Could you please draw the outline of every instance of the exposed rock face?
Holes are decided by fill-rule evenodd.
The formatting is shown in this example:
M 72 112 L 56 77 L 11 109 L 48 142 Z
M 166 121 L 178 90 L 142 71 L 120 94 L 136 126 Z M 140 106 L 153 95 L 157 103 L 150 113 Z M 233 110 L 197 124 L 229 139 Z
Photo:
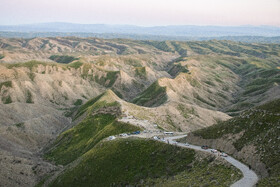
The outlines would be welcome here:
M 122 116 L 121 115 L 122 113 L 120 107 L 118 106 L 114 106 L 110 107 L 104 107 L 93 112 L 92 115 L 94 116 L 98 114 L 110 114 L 115 116 L 116 117 Z
M 1 169 L 0 172 L 0 176 L 1 186 L 25 186 L 23 187 L 35 186 L 46 174 L 50 174 L 55 171 L 57 167 L 56 166 L 42 160 L 37 157 L 39 156 L 27 155 L 13 155 L 15 154 L 1 149 L 0 152 L 0 165 Z M 1 144 L 3 143 L 2 141 Z
M 40 154 L 40 150 L 59 134 L 66 127 L 70 124 L 70 120 L 63 116 L 61 112 L 50 106 L 43 106 L 39 104 L 12 103 L 7 105 L 0 104 L 0 115 L 6 118 L 0 117 L 0 163 L 0 176 L 1 186 L 33 186 L 39 182 L 45 175 L 53 172 L 56 168 L 56 166 L 42 160 Z

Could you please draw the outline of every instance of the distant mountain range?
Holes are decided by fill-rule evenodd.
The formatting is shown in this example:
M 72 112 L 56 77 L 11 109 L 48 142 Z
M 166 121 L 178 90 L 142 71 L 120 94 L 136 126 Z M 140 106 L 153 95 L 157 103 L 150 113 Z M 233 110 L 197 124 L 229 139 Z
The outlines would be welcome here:
M 53 23 L 42 23 L 36 24 L 14 25 L 4 25 L 0 26 L 0 31 L 21 32 L 42 32 L 81 33 L 104 33 L 125 34 L 148 35 L 154 35 L 184 37 L 211 37 L 234 36 L 265 36 L 267 37 L 280 36 L 280 27 L 268 26 L 252 26 L 248 25 L 244 26 L 205 26 L 183 25 L 159 26 L 147 27 L 131 25 L 117 25 L 95 24 L 80 24 L 70 23 L 57 22 Z
M 217 40 L 227 40 L 240 42 L 255 43 L 280 43 L 280 36 L 271 37 L 261 36 L 231 36 L 209 37 L 199 37 L 177 36 L 155 35 L 128 34 L 108 33 L 93 33 L 71 32 L 18 32 L 4 31 L 0 31 L 0 37 L 5 38 L 32 38 L 41 37 L 39 38 L 46 37 L 79 37 L 86 38 L 91 37 L 107 39 L 122 38 L 122 39 L 145 40 L 168 41 L 166 40 L 177 41 L 203 41 L 216 39 Z

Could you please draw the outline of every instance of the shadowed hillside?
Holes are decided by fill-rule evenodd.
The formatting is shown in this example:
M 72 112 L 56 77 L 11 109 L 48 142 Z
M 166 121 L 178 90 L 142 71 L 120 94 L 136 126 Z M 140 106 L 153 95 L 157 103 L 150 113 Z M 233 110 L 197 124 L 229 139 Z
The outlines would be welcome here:
M 187 137 L 187 141 L 197 144 L 209 145 L 214 148 L 223 150 L 231 154 L 241 160 L 250 165 L 260 174 L 263 179 L 260 181 L 258 186 L 276 186 L 279 182 L 279 149 L 280 141 L 279 141 L 280 109 L 280 100 L 278 99 L 261 106 L 247 110 L 240 114 L 240 116 L 235 117 L 227 121 L 219 123 L 210 127 L 193 132 L 190 136 Z

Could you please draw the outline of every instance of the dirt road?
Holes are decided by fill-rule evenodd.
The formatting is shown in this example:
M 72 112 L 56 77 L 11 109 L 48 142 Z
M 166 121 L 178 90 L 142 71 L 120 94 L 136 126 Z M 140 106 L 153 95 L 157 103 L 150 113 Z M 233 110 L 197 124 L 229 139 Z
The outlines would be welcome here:
M 243 178 L 231 185 L 231 187 L 253 187 L 258 181 L 258 177 L 254 171 L 252 170 L 247 166 L 235 159 L 229 156 L 227 157 L 225 157 L 223 158 L 234 166 L 238 168 L 242 173 L 243 174 Z M 214 154 L 215 153 L 211 153 L 210 149 L 205 150 L 198 146 L 192 145 L 187 145 L 182 143 L 178 143 L 174 140 L 185 137 L 187 135 L 182 135 L 180 136 L 166 137 L 165 139 L 169 141 L 170 144 L 173 144 L 182 147 L 193 149 L 201 151 L 208 152 L 212 154 Z

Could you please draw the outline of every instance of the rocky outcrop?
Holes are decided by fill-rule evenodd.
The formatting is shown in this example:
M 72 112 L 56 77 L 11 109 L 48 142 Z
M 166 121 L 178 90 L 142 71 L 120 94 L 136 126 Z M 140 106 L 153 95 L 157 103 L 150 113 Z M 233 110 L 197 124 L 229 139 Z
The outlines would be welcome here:
M 113 106 L 109 107 L 103 107 L 99 109 L 94 111 L 92 114 L 92 116 L 94 116 L 98 114 L 109 114 L 114 116 L 117 117 L 121 116 L 122 112 L 119 106 Z

